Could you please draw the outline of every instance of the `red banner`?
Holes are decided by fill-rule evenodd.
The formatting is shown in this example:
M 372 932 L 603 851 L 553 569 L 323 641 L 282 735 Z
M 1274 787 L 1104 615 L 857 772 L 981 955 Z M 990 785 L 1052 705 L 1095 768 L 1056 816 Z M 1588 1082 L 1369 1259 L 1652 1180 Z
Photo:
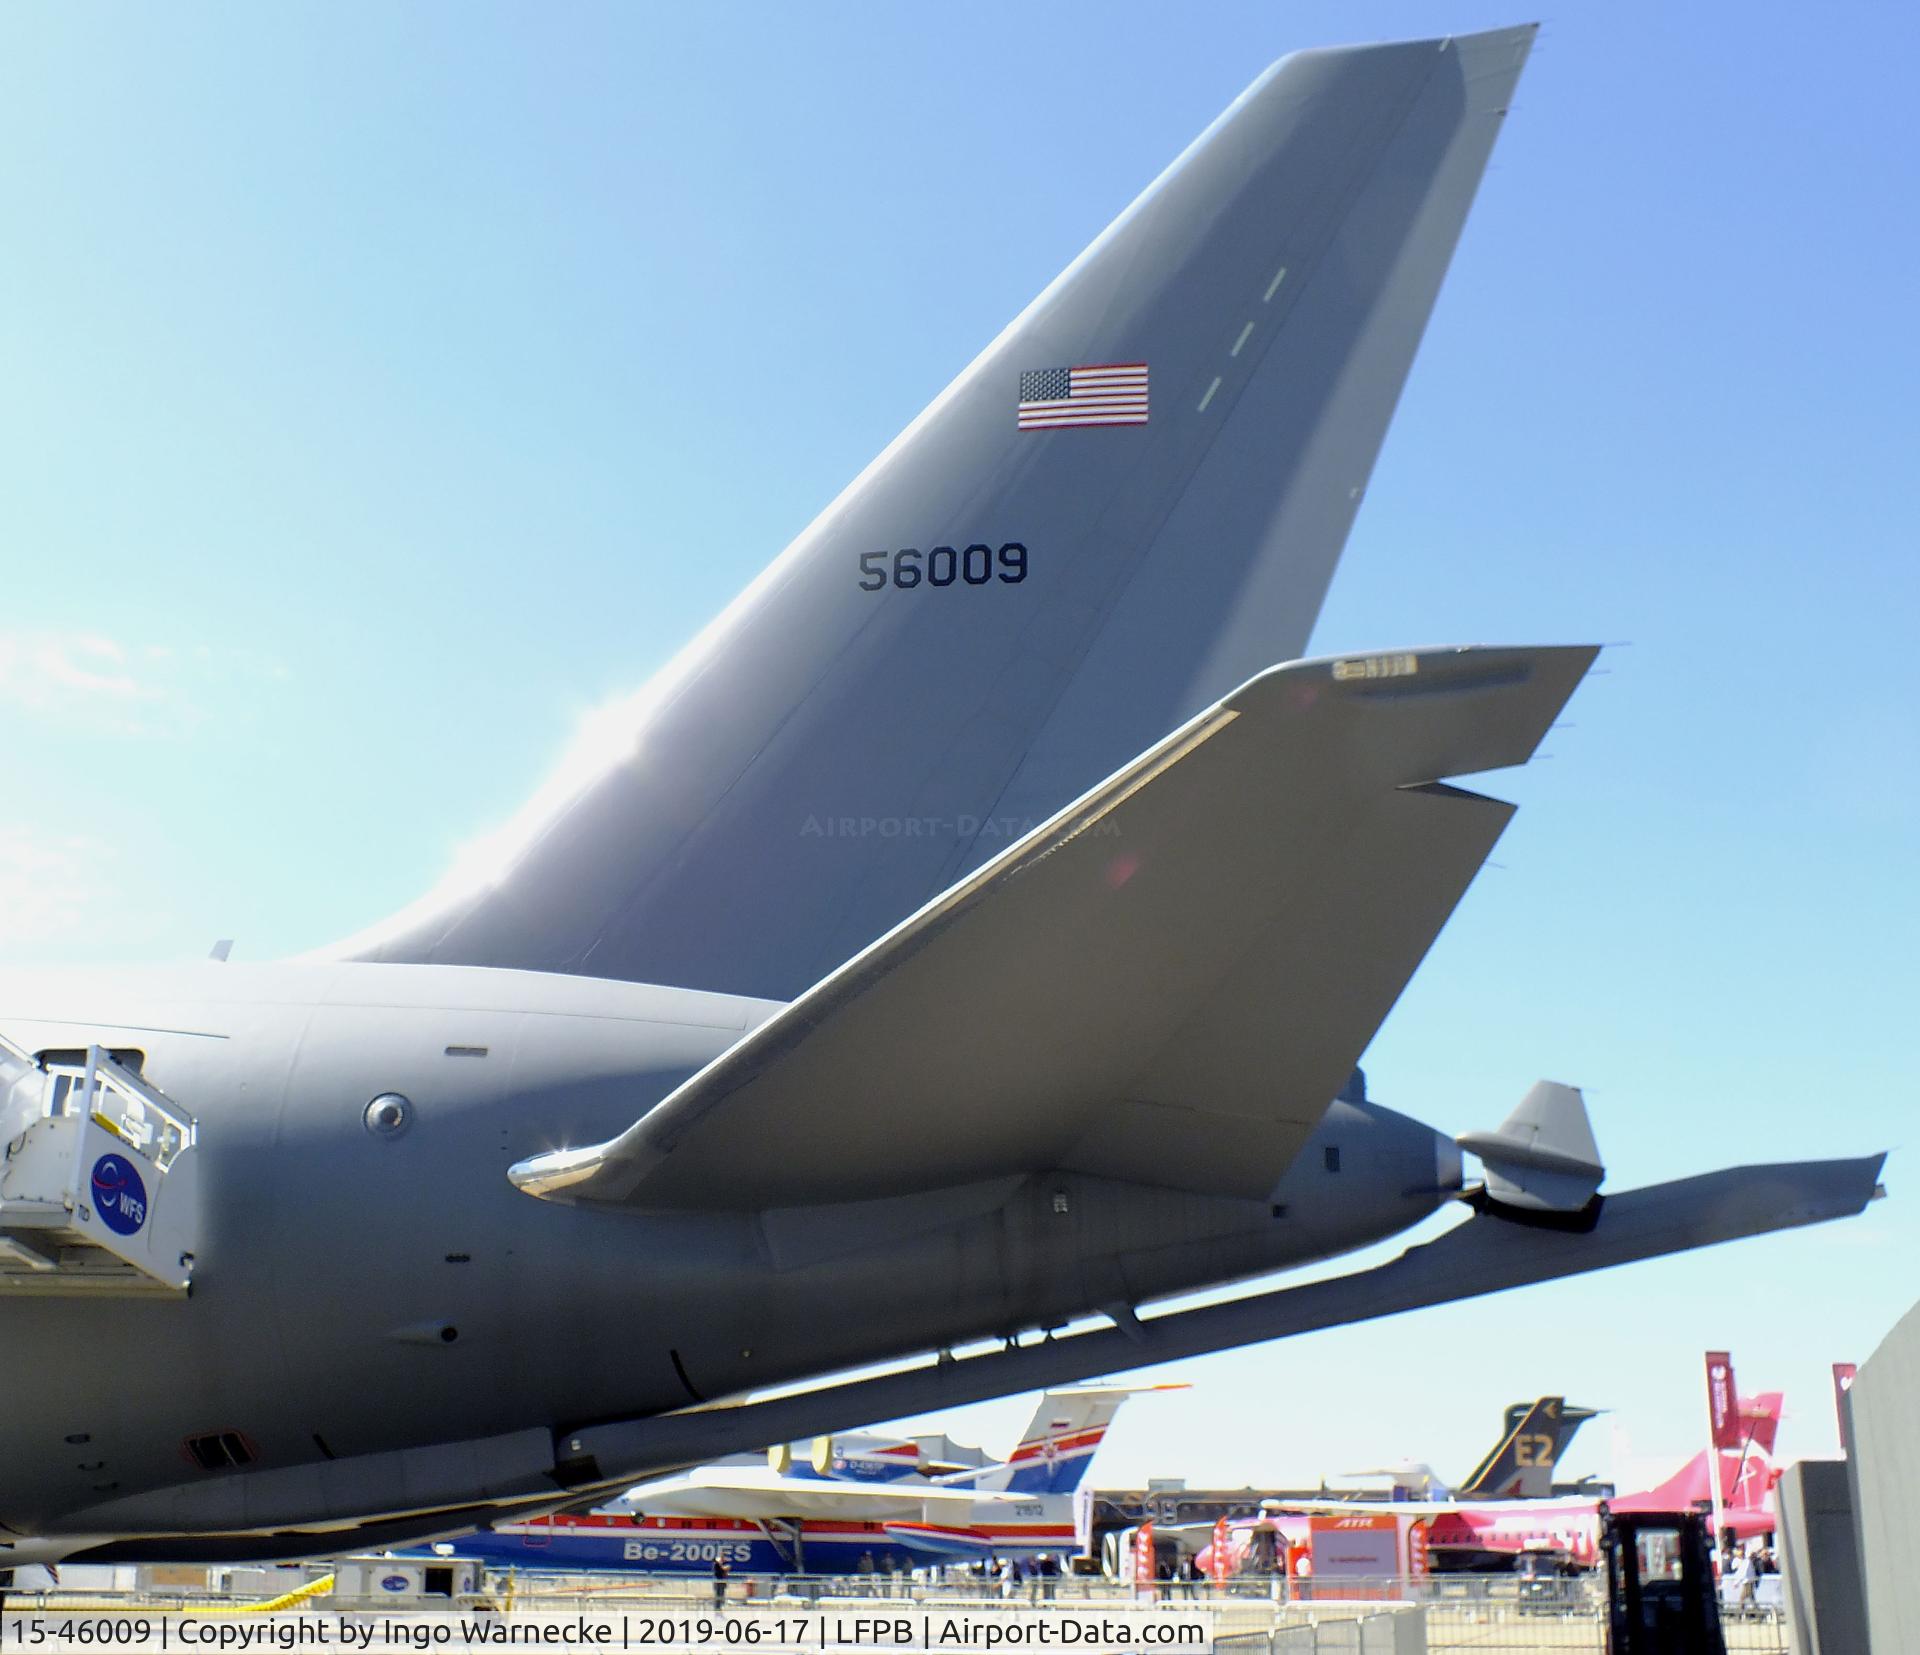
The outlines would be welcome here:
M 1230 1575 L 1230 1538 L 1228 1518 L 1221 1516 L 1216 1521 L 1213 1528 L 1208 1571 L 1215 1584 L 1224 1584 Z
M 1838 1422 L 1839 1440 L 1843 1453 L 1850 1455 L 1852 1450 L 1849 1412 L 1846 1401 L 1847 1394 L 1852 1386 L 1858 1369 L 1854 1363 L 1835 1363 L 1832 1367 L 1835 1403 Z
M 1149 1521 L 1140 1525 L 1135 1532 L 1134 1541 L 1133 1574 L 1136 1590 L 1143 1590 L 1151 1596 L 1156 1586 L 1155 1548 L 1153 1523 Z
M 1736 1400 L 1735 1379 L 1730 1353 L 1709 1351 L 1705 1357 L 1711 1440 L 1716 1449 L 1740 1449 L 1743 1445 L 1742 1429 Z

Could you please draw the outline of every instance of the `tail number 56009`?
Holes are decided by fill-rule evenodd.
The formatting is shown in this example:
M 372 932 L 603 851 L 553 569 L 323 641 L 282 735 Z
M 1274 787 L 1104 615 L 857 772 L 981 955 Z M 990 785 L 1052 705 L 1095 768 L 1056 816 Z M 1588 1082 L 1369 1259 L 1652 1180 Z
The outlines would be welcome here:
M 941 544 L 923 552 L 915 548 L 865 553 L 859 559 L 860 589 L 879 592 L 889 586 L 901 589 L 921 587 L 983 586 L 993 582 L 1016 585 L 1026 579 L 1029 567 L 1027 546 L 1013 541 L 994 548 L 978 542 L 959 549 Z

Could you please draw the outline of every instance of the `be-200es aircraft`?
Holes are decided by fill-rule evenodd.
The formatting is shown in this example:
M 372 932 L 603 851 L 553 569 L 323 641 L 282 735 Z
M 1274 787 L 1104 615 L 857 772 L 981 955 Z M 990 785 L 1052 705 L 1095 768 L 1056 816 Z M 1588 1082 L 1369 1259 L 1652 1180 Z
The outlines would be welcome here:
M 569 766 L 502 839 L 499 863 L 314 958 L 7 977 L 0 985 L 0 1531 L 11 1561 L 296 1557 L 424 1539 L 598 1500 L 641 1479 L 776 1443 L 1859 1211 L 1875 1190 L 1879 1158 L 1737 1169 L 1610 1195 L 1578 1093 L 1543 1082 L 1500 1128 L 1452 1137 L 1345 1087 L 1355 1063 L 1501 832 L 1511 808 L 1452 779 L 1526 761 L 1595 656 L 1591 647 L 1424 648 L 1299 660 L 1534 32 L 1515 29 L 1289 56 L 1260 77 L 611 724 L 598 767 Z M 1149 1301 L 1328 1257 L 1388 1237 L 1466 1197 L 1474 1214 L 1380 1269 L 1142 1317 Z M 919 1356 L 923 1363 L 858 1381 L 831 1375 Z
M 1151 1387 L 1075 1386 L 1043 1392 L 1027 1430 L 1004 1463 L 940 1436 L 825 1435 L 806 1445 L 779 1444 L 763 1458 L 751 1456 L 640 1484 L 591 1513 L 545 1516 L 459 1537 L 448 1549 L 501 1566 L 571 1570 L 708 1571 L 715 1561 L 752 1573 L 858 1573 L 864 1568 L 911 1568 L 958 1558 L 1064 1556 L 1075 1544 L 1074 1495 L 1125 1397 Z

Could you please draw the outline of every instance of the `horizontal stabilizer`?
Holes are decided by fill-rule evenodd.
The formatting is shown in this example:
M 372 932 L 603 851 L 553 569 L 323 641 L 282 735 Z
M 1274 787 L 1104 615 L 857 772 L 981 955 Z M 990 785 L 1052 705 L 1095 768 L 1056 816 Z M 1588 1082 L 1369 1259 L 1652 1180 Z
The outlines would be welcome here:
M 1579 1089 L 1544 1080 L 1537 1083 L 1497 1131 L 1464 1133 L 1456 1140 L 1461 1148 L 1481 1158 L 1488 1196 L 1503 1205 L 1537 1212 L 1578 1213 L 1594 1198 L 1605 1172 Z
M 1440 778 L 1524 763 L 1593 659 L 1592 648 L 1441 649 L 1292 663 L 1247 683 L 930 904 L 741 1040 L 609 1143 L 540 1155 L 511 1169 L 518 1187 L 547 1198 L 744 1209 L 870 1199 L 1052 1169 L 1224 1195 L 1263 1198 L 1299 1151 L 1507 823 L 1512 807 L 1442 784 Z

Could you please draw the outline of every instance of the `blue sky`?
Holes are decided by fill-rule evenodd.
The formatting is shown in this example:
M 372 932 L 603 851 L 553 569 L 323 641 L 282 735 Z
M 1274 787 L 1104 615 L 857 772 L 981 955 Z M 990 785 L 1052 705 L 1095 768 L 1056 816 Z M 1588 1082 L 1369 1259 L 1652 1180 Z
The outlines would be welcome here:
M 13 785 L 0 839 L 0 961 L 193 958 L 223 935 L 262 959 L 342 936 L 415 896 L 535 786 L 587 711 L 638 685 L 755 572 L 1270 59 L 1296 46 L 1493 26 L 1516 14 L 1468 0 L 1452 5 L 497 6 L 13 7 L 0 20 L 0 192 L 10 236 L 0 334 L 0 732 Z M 1496 787 L 1526 807 L 1368 1056 L 1376 1096 L 1455 1130 L 1491 1124 L 1542 1074 L 1584 1085 L 1618 1186 L 1740 1160 L 1903 1148 L 1913 1101 L 1920 785 L 1914 306 L 1920 159 L 1909 76 L 1920 29 L 1904 7 L 1742 8 L 1590 5 L 1547 19 L 1321 621 L 1317 649 L 1460 641 L 1618 640 L 1538 765 Z M 1901 1156 L 1864 1220 L 1182 1366 L 1197 1388 L 1123 1413 L 1101 1474 L 1235 1482 L 1309 1478 L 1412 1454 L 1458 1476 L 1509 1399 L 1551 1390 L 1615 1410 L 1568 1467 L 1646 1480 L 1691 1453 L 1700 1434 L 1699 1351 L 1730 1344 L 1745 1385 L 1788 1388 L 1787 1453 L 1832 1451 L 1826 1364 L 1863 1357 L 1912 1301 L 1918 1225 Z M 1004 1447 L 1027 1412 L 1008 1402 L 960 1422 Z

